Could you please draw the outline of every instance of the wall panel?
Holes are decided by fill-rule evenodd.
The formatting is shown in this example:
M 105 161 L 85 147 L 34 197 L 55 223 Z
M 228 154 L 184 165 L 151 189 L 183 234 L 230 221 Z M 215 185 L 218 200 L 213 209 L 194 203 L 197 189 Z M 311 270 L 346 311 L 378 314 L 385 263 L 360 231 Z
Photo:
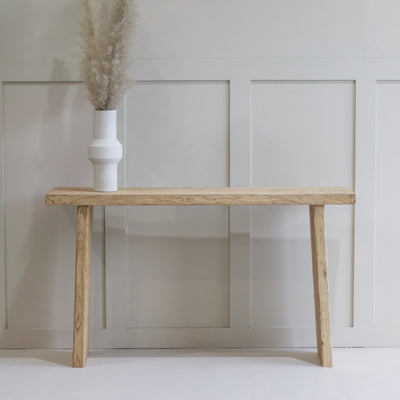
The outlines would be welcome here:
M 377 144 L 376 148 L 377 162 L 376 177 L 377 181 L 376 192 L 376 258 L 374 280 L 374 323 L 378 326 L 400 326 L 400 294 L 399 290 L 400 278 L 400 249 L 399 245 L 400 239 L 400 234 L 397 228 L 397 224 L 400 219 L 400 210 L 398 206 L 398 200 L 400 193 L 400 183 L 397 177 L 400 170 L 400 160 L 398 154 L 400 143 L 399 131 L 400 127 L 400 116 L 399 112 L 400 96 L 400 81 L 380 81 L 377 85 Z
M 70 329 L 73 319 L 74 261 L 76 207 L 62 208 L 44 207 L 44 195 L 51 187 L 59 185 L 89 185 L 91 180 L 91 168 L 86 155 L 86 149 L 91 136 L 91 112 L 82 84 L 41 82 L 37 83 L 5 83 L 3 87 L 4 109 L 4 164 L 5 240 L 6 246 L 5 259 L 6 291 L 6 328 L 23 330 L 38 329 Z M 92 322 L 102 327 L 102 289 L 101 280 L 104 257 L 102 253 L 103 219 L 102 211 L 98 209 L 96 213 L 94 266 L 97 284 L 94 284 L 94 301 L 97 318 Z
M 252 128 L 253 186 L 354 186 L 354 121 L 355 87 L 352 81 L 259 81 L 252 84 Z M 310 244 L 307 207 L 253 207 L 251 213 L 251 259 L 252 327 L 302 327 L 313 326 L 314 318 Z M 333 324 L 339 326 L 352 326 L 353 290 L 353 212 L 351 207 L 327 207 L 327 231 Z
M 330 207 L 326 208 L 329 266 L 334 344 L 338 346 L 400 346 L 399 273 L 397 185 L 400 76 L 398 4 L 395 0 L 367 1 L 306 2 L 249 0 L 138 0 L 139 15 L 131 73 L 136 82 L 118 112 L 118 134 L 126 152 L 119 168 L 121 186 L 244 186 L 345 185 L 357 189 L 356 207 Z M 261 346 L 313 346 L 315 342 L 307 207 L 200 208 L 118 208 L 96 209 L 91 332 L 91 345 L 98 347 Z M 55 185 L 91 185 L 91 169 L 86 153 L 91 134 L 91 109 L 79 77 L 78 21 L 81 9 L 78 0 L 40 0 L 19 2 L 3 0 L 0 15 L 0 131 L 0 346 L 64 347 L 72 344 L 75 209 L 43 207 L 43 194 Z
M 129 207 L 126 211 L 127 277 L 129 289 L 127 295 L 127 327 L 225 327 L 229 325 L 229 264 L 228 255 L 229 211 L 228 207 Z M 225 81 L 155 81 L 139 83 L 126 99 L 126 186 L 228 186 L 229 140 L 229 83 Z

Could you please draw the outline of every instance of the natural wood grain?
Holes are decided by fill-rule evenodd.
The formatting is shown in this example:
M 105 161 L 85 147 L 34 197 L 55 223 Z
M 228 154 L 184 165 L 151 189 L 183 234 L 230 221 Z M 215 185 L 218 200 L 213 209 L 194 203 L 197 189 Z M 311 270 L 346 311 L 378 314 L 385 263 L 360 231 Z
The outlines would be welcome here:
M 324 206 L 310 206 L 310 222 L 312 253 L 313 271 L 314 289 L 315 315 L 318 353 L 322 366 L 327 367 L 332 367 L 332 341 L 331 336 L 330 313 L 329 295 L 328 274 L 326 238 L 324 212 Z
M 91 268 L 93 219 L 93 206 L 78 206 L 77 215 L 76 252 L 75 296 L 74 323 L 73 361 L 73 367 L 83 367 L 87 359 L 89 342 L 89 327 Z
M 314 187 L 270 188 L 248 187 L 244 188 L 226 187 L 218 187 L 216 188 L 121 188 L 116 192 L 95 192 L 89 188 L 53 188 L 46 196 L 46 205 L 107 205 L 111 206 L 138 205 L 259 205 L 314 205 L 337 204 L 355 204 L 355 193 L 346 187 Z
M 87 358 L 89 338 L 90 278 L 91 263 L 93 210 L 93 205 L 127 206 L 132 205 L 168 205 L 172 206 L 185 205 L 309 205 L 313 268 L 315 311 L 318 353 L 323 367 L 332 366 L 332 345 L 330 319 L 329 296 L 327 265 L 327 253 L 325 232 L 324 205 L 329 204 L 355 204 L 356 199 L 353 191 L 344 187 L 309 187 L 275 188 L 238 188 L 230 187 L 208 188 L 126 188 L 120 189 L 116 192 L 95 192 L 90 188 L 59 188 L 52 189 L 46 196 L 46 205 L 78 205 L 76 263 L 74 336 L 73 367 L 83 367 Z

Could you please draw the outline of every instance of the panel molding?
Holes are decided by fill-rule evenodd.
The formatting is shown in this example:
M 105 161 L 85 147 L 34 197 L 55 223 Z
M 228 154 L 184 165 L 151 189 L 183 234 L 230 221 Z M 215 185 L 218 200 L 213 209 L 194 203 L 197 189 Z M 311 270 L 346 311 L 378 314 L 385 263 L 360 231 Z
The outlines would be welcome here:
M 387 165 L 385 169 L 385 174 L 381 172 L 382 164 L 393 158 L 393 154 L 387 156 L 387 160 L 383 161 L 380 152 L 380 147 L 383 145 L 379 142 L 381 134 L 386 141 L 390 140 L 385 132 L 385 124 L 387 130 L 387 123 L 383 122 L 384 127 L 380 126 L 380 102 L 384 102 L 384 95 L 381 91 L 390 90 L 390 86 L 398 91 L 400 87 L 400 79 L 394 79 L 391 77 L 387 79 L 378 79 L 374 84 L 376 100 L 374 104 L 375 108 L 375 142 L 376 146 L 374 149 L 374 195 L 374 245 L 374 278 L 372 282 L 373 297 L 372 301 L 373 312 L 371 325 L 380 332 L 388 332 L 392 329 L 400 329 L 398 306 L 400 300 L 392 295 L 398 292 L 399 277 L 398 273 L 389 277 L 393 286 L 377 288 L 380 282 L 378 268 L 384 268 L 383 274 L 388 273 L 391 265 L 396 270 L 400 255 L 395 253 L 392 261 L 388 262 L 387 258 L 382 259 L 378 256 L 386 251 L 379 250 L 379 246 L 383 241 L 387 245 L 390 241 L 390 237 L 379 241 L 379 230 L 380 223 L 384 222 L 378 217 L 387 210 L 390 210 L 390 215 L 385 218 L 390 218 L 393 225 L 392 231 L 390 236 L 395 238 L 396 226 L 398 222 L 398 213 L 393 208 L 397 208 L 396 193 L 391 194 L 391 190 L 396 187 L 396 182 L 393 182 L 393 177 L 397 175 L 394 163 L 389 164 L 390 172 Z M 385 203 L 382 205 L 380 202 L 384 196 L 393 198 L 392 205 Z M 384 180 L 385 176 L 390 177 L 392 181 L 381 184 L 381 180 Z M 397 131 L 395 123 L 399 121 L 389 121 L 393 123 L 393 131 Z M 383 295 L 387 296 L 386 302 L 378 299 Z M 397 111 L 397 101 L 392 103 Z M 396 148 L 395 143 L 392 143 L 392 149 Z M 378 265 L 379 261 L 385 265 Z M 378 315 L 379 310 L 383 315 Z M 395 136 L 398 132 L 392 132 Z M 393 250 L 393 242 L 391 245 Z M 386 150 L 389 150 L 386 145 Z
M 376 139 L 375 122 L 377 81 L 400 81 L 400 59 L 290 59 L 235 59 L 139 60 L 131 67 L 137 81 L 165 80 L 230 81 L 230 151 L 230 182 L 232 186 L 251 185 L 250 126 L 251 116 L 249 96 L 251 81 L 304 80 L 321 80 L 356 81 L 355 172 L 355 187 L 358 198 L 354 220 L 354 328 L 333 328 L 333 346 L 400 346 L 400 327 L 373 327 L 373 302 L 375 258 L 375 188 L 376 184 L 375 145 Z M 161 329 L 140 329 L 131 331 L 127 338 L 119 329 L 111 310 L 113 291 L 119 290 L 119 285 L 124 283 L 123 276 L 116 276 L 116 266 L 107 265 L 106 273 L 107 297 L 106 329 L 91 329 L 91 347 L 154 346 L 169 339 L 191 346 L 190 336 L 197 337 L 199 345 L 232 346 L 314 346 L 314 329 L 292 328 L 264 328 L 250 329 L 247 321 L 249 288 L 243 283 L 249 275 L 242 263 L 249 259 L 249 247 L 250 219 L 248 211 L 244 207 L 241 211 L 231 210 L 230 221 L 231 245 L 231 291 L 230 328 L 202 332 L 180 328 L 175 330 Z M 17 332 L 5 329 L 5 295 L 4 232 L 2 227 L 0 236 L 0 346 L 5 347 L 70 347 L 72 342 L 72 330 L 23 330 Z M 5 82 L 80 82 L 78 62 L 72 61 L 60 62 L 46 61 L 0 62 L 0 81 L 2 89 Z M 0 153 L 2 159 L 0 165 L 0 225 L 4 226 L 4 98 L 0 95 Z M 106 229 L 110 230 L 124 218 L 124 210 L 106 208 Z M 119 251 L 118 243 L 110 244 L 106 251 Z M 239 252 L 239 246 L 243 250 L 241 262 L 232 261 Z M 119 113 L 119 123 L 123 123 L 124 111 L 123 106 Z M 235 243 L 235 234 L 239 241 Z
M 5 139 L 4 134 L 5 130 L 4 111 L 4 83 L 0 77 L 0 91 L 1 89 L 0 98 L 0 154 L 1 158 L 0 167 L 0 346 L 2 342 L 2 333 L 6 328 L 6 322 L 7 318 L 6 313 L 7 307 L 6 298 L 7 300 L 6 292 L 7 288 L 6 287 L 6 251 L 5 232 L 6 228 L 5 213 L 5 150 Z
M 112 298 L 118 305 L 113 307 L 111 313 L 115 332 L 114 337 L 139 336 L 134 332 L 140 332 L 144 329 L 153 329 L 146 327 L 146 324 L 158 323 L 154 321 L 141 322 L 127 321 L 127 316 L 128 312 L 127 307 L 129 296 L 126 290 L 127 284 L 124 284 L 123 279 L 127 279 L 128 275 L 128 245 L 124 236 L 128 230 L 129 209 L 121 210 L 107 209 L 107 227 L 109 232 L 107 238 L 107 243 L 108 265 L 113 264 L 115 273 L 113 277 L 112 289 L 117 295 Z M 139 87 L 154 86 L 160 87 L 164 90 L 165 86 L 170 86 L 179 90 L 185 85 L 188 91 L 192 88 L 196 89 L 201 86 L 201 91 L 206 90 L 206 86 L 209 86 L 211 91 L 215 86 L 220 94 L 220 85 L 226 87 L 227 101 L 229 101 L 229 80 L 225 79 L 188 79 L 145 79 L 136 81 Z M 129 152 L 128 145 L 127 128 L 128 120 L 124 117 L 121 121 L 121 134 L 119 138 L 125 145 L 125 151 Z M 126 162 L 120 172 L 121 181 L 127 183 L 128 179 L 128 162 Z M 215 320 L 215 329 L 225 329 L 226 324 L 229 323 L 229 314 L 226 319 L 222 318 L 220 328 Z M 172 325 L 167 328 L 173 330 L 192 329 L 181 326 L 176 320 Z M 229 166 L 226 165 L 227 171 L 226 175 L 218 173 L 219 179 L 223 179 L 225 183 L 229 180 L 228 176 Z M 198 329 L 202 331 L 214 323 L 209 324 L 200 321 Z M 114 262 L 119 259 L 121 254 L 124 254 L 125 262 Z M 123 107 L 126 116 L 127 111 L 127 104 L 128 94 Z M 187 322 L 192 328 L 196 325 L 195 321 L 190 321 L 190 317 Z M 129 146 L 134 146 L 133 139 Z M 165 329 L 160 326 L 155 329 Z M 227 117 L 229 117 L 229 110 L 227 110 Z M 116 339 L 117 344 L 121 339 Z M 198 93 L 194 90 L 194 96 Z M 112 223 L 112 227 L 108 225 L 108 223 Z M 129 130 L 135 129 L 131 126 Z M 114 248 L 119 248 L 118 252 Z M 228 120 L 226 125 L 229 126 Z M 118 241 L 123 243 L 115 243 Z M 135 167 L 140 170 L 138 166 Z
M 230 281 L 230 328 L 235 329 L 245 329 L 250 327 L 250 271 L 248 267 L 250 262 L 250 207 L 230 207 L 229 230 L 229 259 Z M 251 92 L 250 81 L 244 78 L 236 77 L 230 81 L 230 142 L 229 157 L 230 165 L 229 170 L 230 174 L 229 179 L 230 186 L 244 187 L 252 185 L 251 178 L 252 174 L 251 167 L 251 136 L 243 133 L 249 131 L 251 122 L 250 96 Z
M 355 80 L 331 79 L 267 79 L 251 81 L 251 94 L 252 120 L 251 129 L 252 157 L 252 183 L 261 186 L 270 179 L 268 185 L 276 186 L 285 185 L 292 186 L 329 185 L 354 186 L 355 99 Z M 257 267 L 261 242 L 265 250 L 266 261 L 272 263 L 264 284 L 257 285 L 253 279 L 250 280 L 251 292 L 266 304 L 275 303 L 284 307 L 290 304 L 300 306 L 297 312 L 289 309 L 280 313 L 267 307 L 264 311 L 253 305 L 251 326 L 257 328 L 273 328 L 292 326 L 289 321 L 300 326 L 314 323 L 312 300 L 312 281 L 310 267 L 301 271 L 308 276 L 308 280 L 301 280 L 296 269 L 285 269 L 298 260 L 298 267 L 307 268 L 306 260 L 310 252 L 308 220 L 308 210 L 278 208 L 274 210 L 252 207 L 251 218 L 265 218 L 264 223 L 274 225 L 281 222 L 286 228 L 277 226 L 277 232 L 268 231 L 251 221 L 251 230 L 253 237 L 251 244 L 252 261 L 250 265 L 251 272 L 262 274 Z M 338 265 L 330 264 L 332 316 L 332 323 L 340 324 L 338 318 L 343 320 L 340 326 L 353 326 L 353 313 L 354 283 L 351 279 L 348 284 L 341 284 L 336 291 L 334 285 L 334 272 L 346 280 L 353 275 L 353 260 L 348 251 L 352 252 L 354 225 L 354 212 L 342 208 L 328 207 L 327 223 L 328 243 L 328 260 L 334 251 L 335 242 L 341 241 L 340 253 L 345 252 L 346 269 L 338 269 Z M 281 291 L 288 295 L 296 292 L 296 287 L 303 294 L 297 293 L 298 299 L 294 304 L 288 299 L 282 298 Z M 328 120 L 328 116 L 344 123 L 337 123 L 347 136 L 341 135 L 332 130 L 335 123 Z M 341 227 L 345 222 L 346 230 L 331 225 L 329 221 L 332 214 L 339 218 Z M 291 258 L 289 262 L 283 252 L 290 252 L 289 248 L 298 255 L 297 259 Z M 262 315 L 271 315 L 272 321 L 257 322 L 257 316 L 262 318 Z M 345 152 L 344 163 L 346 170 L 338 164 L 338 158 Z M 308 155 L 307 150 L 321 145 L 321 154 L 311 150 Z M 290 122 L 291 116 L 298 121 L 297 126 Z M 291 230 L 300 224 L 304 225 L 304 229 Z M 293 274 L 292 278 L 281 279 L 287 274 Z M 269 145 L 277 148 L 273 152 L 269 152 Z M 272 157 L 272 161 L 263 162 L 266 157 Z M 291 134 L 297 130 L 305 135 Z M 320 111 L 325 117 L 322 121 L 319 115 Z M 275 265 L 274 261 L 281 261 L 282 265 Z M 283 250 L 274 252 L 280 245 Z M 340 175 L 332 172 L 337 170 L 341 171 Z M 274 157 L 274 153 L 279 153 L 280 157 Z M 303 313 L 306 303 L 309 307 Z M 351 235 L 347 233 L 347 229 L 351 229 Z M 303 319 L 295 319 L 304 314 Z M 334 140 L 338 135 L 340 142 Z M 278 275 L 281 268 L 285 271 Z M 274 108 L 276 102 L 280 107 Z M 324 165 L 325 159 L 330 161 Z M 281 284 L 280 290 L 275 288 Z M 275 170 L 282 171 L 274 174 Z M 297 170 L 303 171 L 300 175 Z M 278 112 L 279 118 L 275 117 Z
M 45 347 L 47 342 L 49 347 L 69 347 L 72 340 L 72 331 L 69 339 L 66 334 L 69 330 L 61 329 L 13 328 L 8 326 L 7 320 L 6 251 L 6 204 L 5 136 L 5 88 L 25 87 L 57 86 L 62 85 L 67 87 L 76 86 L 82 86 L 83 82 L 78 79 L 74 80 L 69 79 L 74 68 L 66 68 L 62 74 L 54 74 L 53 66 L 59 63 L 32 63 L 32 70 L 28 64 L 15 63 L 0 63 L 0 86 L 1 90 L 0 103 L 0 190 L 1 194 L 0 201 L 0 254 L 0 347 Z M 93 325 L 102 326 L 101 317 L 102 300 L 99 304 L 93 303 L 92 314 Z M 96 211 L 97 218 L 94 231 L 101 234 L 102 230 L 98 223 L 102 213 L 100 209 Z M 101 275 L 101 271 L 96 266 L 93 270 L 93 281 L 97 281 Z M 21 72 L 20 79 L 15 75 L 16 71 Z M 40 72 L 35 70 L 39 64 L 42 68 Z M 92 296 L 93 300 L 96 294 L 94 290 Z M 70 309 L 73 310 L 73 302 Z M 72 260 L 75 255 L 71 254 Z M 74 266 L 71 265 L 71 272 Z

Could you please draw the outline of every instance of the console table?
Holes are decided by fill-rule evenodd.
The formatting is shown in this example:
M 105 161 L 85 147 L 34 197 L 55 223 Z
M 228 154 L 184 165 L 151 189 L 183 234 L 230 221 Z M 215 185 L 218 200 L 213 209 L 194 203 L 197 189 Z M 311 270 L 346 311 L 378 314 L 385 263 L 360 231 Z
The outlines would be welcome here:
M 309 205 L 314 291 L 316 330 L 318 354 L 323 367 L 332 367 L 332 349 L 326 243 L 324 209 L 325 205 L 334 205 L 355 204 L 355 193 L 346 187 L 297 187 L 275 188 L 248 187 L 184 188 L 121 188 L 115 192 L 95 192 L 90 188 L 75 188 L 59 187 L 51 190 L 46 196 L 46 205 L 77 206 L 76 254 L 74 325 L 73 350 L 73 367 L 83 367 L 87 359 L 89 344 L 89 324 L 93 210 L 93 206 L 139 206 L 147 205 L 170 206 L 223 205 L 227 206 L 254 205 Z

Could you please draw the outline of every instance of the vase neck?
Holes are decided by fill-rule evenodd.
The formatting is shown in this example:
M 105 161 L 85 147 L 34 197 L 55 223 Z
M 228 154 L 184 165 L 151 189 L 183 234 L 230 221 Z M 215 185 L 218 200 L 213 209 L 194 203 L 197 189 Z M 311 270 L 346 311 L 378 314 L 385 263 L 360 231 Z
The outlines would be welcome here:
M 93 117 L 93 137 L 96 139 L 115 139 L 117 135 L 117 125 L 116 110 L 95 110 Z

